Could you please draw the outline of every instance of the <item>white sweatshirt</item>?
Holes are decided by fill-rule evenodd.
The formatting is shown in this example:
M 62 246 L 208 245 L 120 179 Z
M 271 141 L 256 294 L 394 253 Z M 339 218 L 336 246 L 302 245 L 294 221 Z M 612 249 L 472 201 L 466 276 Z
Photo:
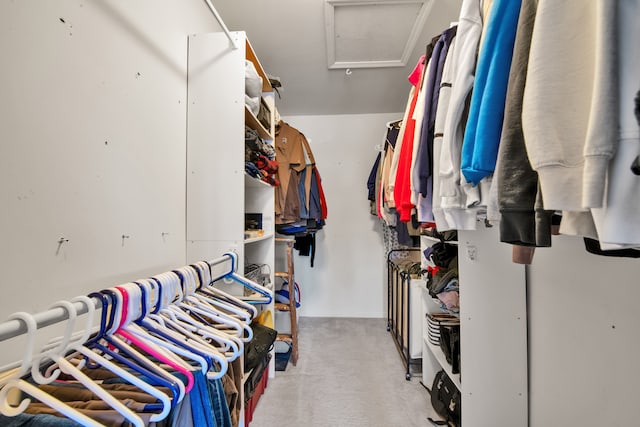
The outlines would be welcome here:
M 432 209 L 438 231 L 444 231 L 454 229 L 448 222 L 440 205 L 440 181 L 438 172 L 445 123 L 448 110 L 451 92 L 451 83 L 453 79 L 453 57 L 450 53 L 454 51 L 457 41 L 457 37 L 454 37 L 449 48 L 449 53 L 446 58 L 443 68 L 441 83 L 436 114 L 434 126 L 434 132 L 433 155 L 434 161 Z
M 609 167 L 608 184 L 605 202 L 602 209 L 593 209 L 592 212 L 602 249 L 615 249 L 625 247 L 640 247 L 640 177 L 631 173 L 630 167 L 632 162 L 640 153 L 640 125 L 634 116 L 634 99 L 640 88 L 640 25 L 640 0 L 617 0 L 618 14 L 617 31 L 618 65 L 619 122 L 618 149 Z
M 468 195 L 473 195 L 473 190 L 469 184 L 465 182 L 461 174 L 461 152 L 464 134 L 463 122 L 463 114 L 468 96 L 473 86 L 474 74 L 477 58 L 477 50 L 482 31 L 482 0 L 463 0 L 459 19 L 455 47 L 448 52 L 452 57 L 453 74 L 451 95 L 443 132 L 443 137 L 439 161 L 438 171 L 439 175 L 440 205 L 444 214 L 448 217 L 447 221 L 452 228 L 464 230 L 473 230 L 476 226 L 476 212 L 466 208 L 479 202 L 479 188 L 474 188 L 478 196 L 470 196 L 478 200 L 468 200 Z M 467 192 L 463 191 L 463 186 L 469 187 Z
M 523 128 L 527 150 L 533 169 L 538 172 L 545 210 L 582 211 L 602 205 L 607 167 L 616 147 L 616 99 L 617 89 L 612 71 L 615 64 L 615 32 L 611 26 L 615 21 L 615 1 L 539 0 L 532 39 L 523 105 Z

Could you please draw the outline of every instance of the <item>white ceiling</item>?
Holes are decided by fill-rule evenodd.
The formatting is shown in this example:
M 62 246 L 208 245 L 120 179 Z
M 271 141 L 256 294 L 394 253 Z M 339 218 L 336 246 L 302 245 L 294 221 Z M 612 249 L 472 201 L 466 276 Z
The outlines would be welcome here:
M 325 0 L 214 0 L 213 3 L 229 29 L 233 31 L 245 31 L 267 74 L 280 77 L 283 87 L 279 90 L 283 98 L 275 100 L 282 116 L 301 115 L 349 114 L 400 112 L 404 110 L 410 86 L 407 78 L 430 40 L 457 19 L 462 0 L 434 0 L 421 31 L 417 31 L 417 41 L 405 67 L 365 68 L 352 68 L 349 75 L 345 69 L 329 69 L 328 64 L 325 29 Z M 388 24 L 390 28 L 406 28 L 400 33 L 406 39 L 415 20 L 406 18 L 406 3 L 397 0 L 402 13 L 395 18 L 389 14 Z M 339 17 L 341 29 L 352 27 L 356 29 L 367 26 L 367 14 L 349 13 Z M 380 25 L 380 14 L 371 14 L 376 20 L 375 25 Z M 404 48 L 404 43 L 394 43 L 398 50 Z M 341 55 L 350 55 L 342 49 L 338 46 Z M 359 56 L 354 60 L 363 61 L 367 57 Z M 365 29 L 359 33 L 366 33 L 371 30 Z

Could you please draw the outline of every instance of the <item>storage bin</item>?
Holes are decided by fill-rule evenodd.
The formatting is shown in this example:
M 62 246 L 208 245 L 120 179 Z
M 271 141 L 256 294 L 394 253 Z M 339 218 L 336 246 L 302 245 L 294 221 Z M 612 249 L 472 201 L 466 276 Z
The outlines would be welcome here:
M 436 346 L 440 346 L 440 325 L 449 326 L 459 326 L 460 322 L 459 318 L 453 315 L 446 313 L 426 313 L 427 323 L 427 335 L 430 343 Z

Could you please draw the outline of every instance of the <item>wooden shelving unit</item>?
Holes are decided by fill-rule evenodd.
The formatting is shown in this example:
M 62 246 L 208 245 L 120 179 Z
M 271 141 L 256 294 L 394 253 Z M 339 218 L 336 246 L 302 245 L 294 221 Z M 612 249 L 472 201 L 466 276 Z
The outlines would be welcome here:
M 293 252 L 294 239 L 277 237 L 275 240 L 277 246 L 285 246 L 287 265 L 287 271 L 275 273 L 275 277 L 286 279 L 288 283 L 289 291 L 289 304 L 276 303 L 274 309 L 281 312 L 288 312 L 290 320 L 290 329 L 289 333 L 278 333 L 276 340 L 289 343 L 292 348 L 291 360 L 293 365 L 297 364 L 299 352 L 298 344 L 297 315 L 295 292 L 295 282 Z

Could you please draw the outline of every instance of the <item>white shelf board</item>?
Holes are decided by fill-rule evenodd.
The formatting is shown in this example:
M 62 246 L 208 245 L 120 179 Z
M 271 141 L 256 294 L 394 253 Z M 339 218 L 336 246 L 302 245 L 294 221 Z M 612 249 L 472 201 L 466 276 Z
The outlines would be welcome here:
M 451 365 L 447 361 L 445 356 L 440 347 L 433 345 L 429 340 L 427 336 L 422 336 L 425 344 L 431 353 L 454 383 L 460 392 L 462 390 L 461 386 L 460 375 L 458 374 L 453 374 Z
M 246 302 L 253 303 L 266 303 L 270 300 L 268 298 L 258 293 L 253 293 L 253 294 L 246 296 L 239 296 L 239 299 Z
M 275 188 L 271 185 L 259 179 L 253 177 L 249 175 L 245 172 L 245 185 L 246 187 L 257 188 L 267 188 L 272 189 Z
M 437 242 L 441 242 L 441 240 L 435 237 L 434 237 L 427 235 L 420 235 L 420 237 L 425 239 L 429 241 Z M 458 245 L 458 241 L 445 241 L 443 242 L 449 244 L 454 245 Z
M 245 124 L 251 128 L 257 131 L 260 137 L 265 140 L 273 140 L 273 136 L 269 132 L 253 113 L 249 109 L 245 104 Z
M 246 239 L 244 241 L 245 244 L 249 244 L 257 242 L 266 240 L 272 238 L 274 235 L 274 233 L 266 233 L 262 236 Z

